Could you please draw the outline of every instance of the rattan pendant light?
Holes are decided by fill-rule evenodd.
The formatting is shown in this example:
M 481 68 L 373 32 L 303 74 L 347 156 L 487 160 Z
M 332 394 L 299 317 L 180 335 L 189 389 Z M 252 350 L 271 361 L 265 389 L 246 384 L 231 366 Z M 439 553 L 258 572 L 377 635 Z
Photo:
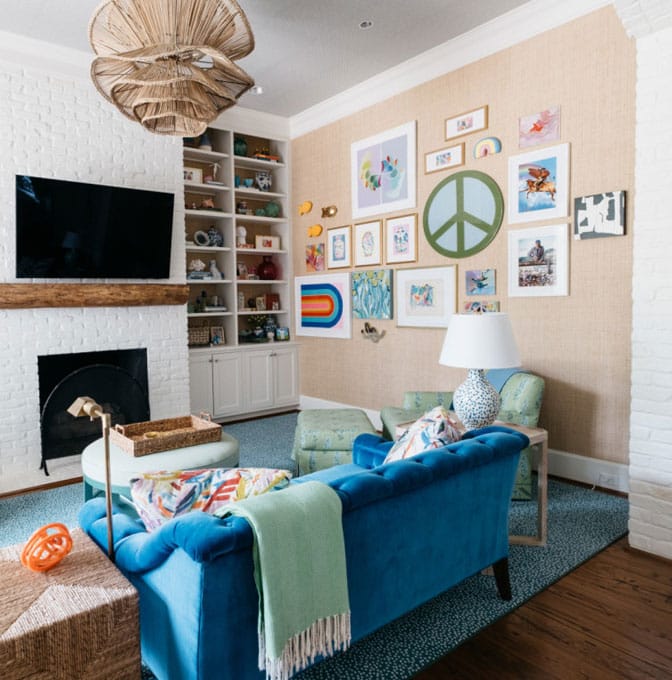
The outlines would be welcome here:
M 198 136 L 225 109 L 235 104 L 238 98 L 254 85 L 254 80 L 234 62 L 250 53 L 254 47 L 254 38 L 246 16 L 235 0 L 107 0 L 94 12 L 89 25 L 89 39 L 96 56 L 91 67 L 91 77 L 98 91 L 127 117 L 140 123 L 151 132 L 187 137 Z

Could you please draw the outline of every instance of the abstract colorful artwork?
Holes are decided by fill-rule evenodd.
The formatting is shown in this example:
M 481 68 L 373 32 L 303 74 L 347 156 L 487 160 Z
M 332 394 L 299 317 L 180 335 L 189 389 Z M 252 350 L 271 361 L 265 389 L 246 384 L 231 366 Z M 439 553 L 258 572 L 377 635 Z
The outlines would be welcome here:
M 445 120 L 445 139 L 447 140 L 488 128 L 488 106 L 484 106 L 458 115 Z
M 463 165 L 464 163 L 464 142 L 460 144 L 430 152 L 425 154 L 425 174 Z
M 346 273 L 320 276 L 295 277 L 295 315 L 296 335 L 335 338 L 351 338 L 351 298 L 350 275 Z
M 475 159 L 488 157 L 500 153 L 502 148 L 501 141 L 496 137 L 486 137 L 475 143 L 473 150 L 473 155 Z
M 327 231 L 327 265 L 328 269 L 343 268 L 351 267 L 351 229 L 348 224 L 347 226 L 329 228 Z
M 524 148 L 536 145 L 548 143 L 560 139 L 560 106 L 554 106 L 537 113 L 519 118 L 519 147 Z
M 377 269 L 352 273 L 352 309 L 354 318 L 365 319 L 392 319 L 392 269 Z
M 416 169 L 415 165 L 416 147 L 416 122 L 412 122 L 353 143 L 351 147 L 351 171 L 352 215 L 354 219 L 415 207 L 416 195 Z
M 494 295 L 496 291 L 495 278 L 495 269 L 487 269 L 485 270 L 468 270 L 465 274 L 465 289 L 467 295 Z
M 406 262 L 414 262 L 417 258 L 417 214 L 410 214 L 387 219 L 385 228 L 386 232 L 385 236 L 386 248 L 386 264 Z
M 325 247 L 325 243 L 319 243 L 315 244 L 307 244 L 305 252 L 306 270 L 308 272 L 317 272 L 325 270 L 325 256 L 324 258 Z
M 456 266 L 451 266 L 420 269 L 396 269 L 395 300 L 398 326 L 434 327 L 448 327 L 450 316 L 456 312 Z
M 562 144 L 552 147 L 548 147 L 509 158 L 508 210 L 510 223 L 533 221 L 567 216 L 568 210 L 569 144 Z
M 353 245 L 354 247 L 354 266 L 369 266 L 381 264 L 382 258 L 382 224 L 380 220 L 373 221 L 354 225 Z
M 463 308 L 465 313 L 475 313 L 498 312 L 500 311 L 500 305 L 499 301 L 469 301 L 464 303 L 464 307 Z
M 625 191 L 617 191 L 574 198 L 574 239 L 587 239 L 603 237 L 625 235 Z

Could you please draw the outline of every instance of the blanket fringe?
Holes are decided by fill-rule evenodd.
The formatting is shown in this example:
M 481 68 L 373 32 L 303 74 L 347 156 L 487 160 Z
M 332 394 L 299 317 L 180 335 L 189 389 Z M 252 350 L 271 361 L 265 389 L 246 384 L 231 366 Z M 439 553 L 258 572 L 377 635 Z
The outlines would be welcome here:
M 263 630 L 259 630 L 259 653 L 258 662 L 260 670 L 265 670 L 267 680 L 287 680 L 297 672 L 312 664 L 317 656 L 331 656 L 338 651 L 343 651 L 349 647 L 351 639 L 351 623 L 350 612 L 317 620 L 310 627 L 295 635 L 287 641 L 280 657 L 273 659 L 267 658 Z

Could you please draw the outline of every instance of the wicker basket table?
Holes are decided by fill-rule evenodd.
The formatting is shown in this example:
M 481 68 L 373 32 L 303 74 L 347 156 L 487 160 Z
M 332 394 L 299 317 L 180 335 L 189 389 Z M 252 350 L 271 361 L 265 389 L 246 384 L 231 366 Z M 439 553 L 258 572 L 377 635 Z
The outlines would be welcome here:
M 0 582 L 2 586 L 2 605 L 0 609 L 0 677 L 4 680 L 27 678 L 58 680 L 71 680 L 75 678 L 95 678 L 101 680 L 139 679 L 141 674 L 138 603 L 137 592 L 94 542 L 80 530 L 72 531 L 73 549 L 60 563 L 47 572 L 38 573 L 30 571 L 21 565 L 19 557 L 23 544 L 0 549 Z

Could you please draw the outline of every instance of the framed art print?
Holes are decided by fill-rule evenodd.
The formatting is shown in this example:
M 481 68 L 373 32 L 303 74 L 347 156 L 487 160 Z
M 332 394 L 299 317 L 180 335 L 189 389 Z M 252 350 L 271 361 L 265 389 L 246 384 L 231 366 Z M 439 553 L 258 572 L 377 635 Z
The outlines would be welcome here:
M 554 106 L 539 112 L 519 118 L 519 147 L 524 148 L 536 145 L 545 144 L 558 140 L 560 137 L 560 106 Z
M 429 327 L 439 327 L 444 328 L 448 326 L 450 316 L 456 312 L 456 266 L 450 266 L 419 269 L 396 269 L 395 296 L 395 303 L 398 326 Z
M 327 269 L 346 268 L 350 267 L 352 263 L 351 258 L 351 227 L 349 225 L 332 228 L 327 229 Z
M 484 269 L 482 270 L 467 270 L 465 274 L 465 291 L 467 296 L 495 295 L 496 291 L 495 269 Z
M 460 166 L 464 164 L 464 151 L 465 147 L 464 142 L 453 146 L 430 152 L 425 154 L 425 174 Z
M 319 272 L 325 270 L 324 243 L 310 243 L 305 246 L 305 254 L 306 272 Z
M 621 236 L 625 234 L 625 191 L 615 191 L 574 198 L 574 239 L 578 240 L 614 236 Z
M 406 262 L 413 262 L 417 260 L 417 222 L 418 218 L 417 213 L 387 219 L 385 223 L 385 236 L 386 264 L 390 264 Z
M 312 275 L 295 278 L 295 319 L 296 335 L 331 338 L 342 338 L 349 339 L 351 335 L 351 302 L 350 273 L 335 274 L 318 276 Z
M 564 217 L 568 216 L 569 144 L 565 143 L 510 157 L 508 172 L 508 212 L 509 223 L 516 223 Z
M 375 270 L 357 271 L 352 274 L 352 307 L 353 317 L 359 319 L 392 319 L 392 291 L 393 269 L 375 269 Z
M 487 129 L 488 125 L 488 105 L 446 119 L 445 124 L 445 137 L 446 141 L 463 135 L 470 134 L 477 131 Z
M 380 220 L 368 222 L 354 225 L 353 247 L 354 253 L 354 266 L 369 266 L 381 264 L 382 252 L 382 225 Z
M 568 296 L 568 276 L 569 264 L 568 241 L 568 224 L 558 224 L 508 231 L 508 292 L 510 297 L 555 296 Z
M 416 123 L 413 121 L 353 143 L 351 147 L 351 177 L 352 215 L 353 219 L 361 219 L 375 215 L 414 208 L 416 199 Z

